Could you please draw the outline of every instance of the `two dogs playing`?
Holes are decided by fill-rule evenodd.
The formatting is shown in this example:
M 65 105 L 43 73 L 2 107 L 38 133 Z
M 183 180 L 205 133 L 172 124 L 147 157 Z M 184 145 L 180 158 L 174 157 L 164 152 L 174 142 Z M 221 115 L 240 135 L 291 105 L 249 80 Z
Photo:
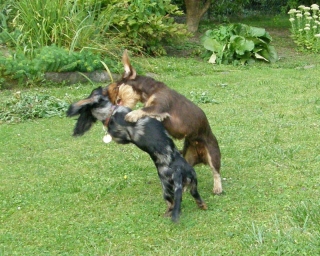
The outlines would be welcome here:
M 200 209 L 208 209 L 197 191 L 197 181 L 196 174 L 192 166 L 201 163 L 207 164 L 212 168 L 214 180 L 213 193 L 218 194 L 222 193 L 222 189 L 220 173 L 220 152 L 217 140 L 212 132 L 204 112 L 197 106 L 182 95 L 169 88 L 164 84 L 149 77 L 139 76 L 131 65 L 126 50 L 122 59 L 125 71 L 121 79 L 117 82 L 111 84 L 105 88 L 96 88 L 89 97 L 71 105 L 67 113 L 68 116 L 80 115 L 75 126 L 74 135 L 81 135 L 88 131 L 93 123 L 98 120 L 103 122 L 112 138 L 119 144 L 132 143 L 150 155 L 157 169 L 163 189 L 163 195 L 168 207 L 165 215 L 171 216 L 173 221 L 178 221 L 181 208 L 183 187 L 189 185 L 191 193 Z M 185 140 L 181 156 L 167 132 L 174 138 Z M 138 101 L 144 103 L 144 108 L 131 111 Z

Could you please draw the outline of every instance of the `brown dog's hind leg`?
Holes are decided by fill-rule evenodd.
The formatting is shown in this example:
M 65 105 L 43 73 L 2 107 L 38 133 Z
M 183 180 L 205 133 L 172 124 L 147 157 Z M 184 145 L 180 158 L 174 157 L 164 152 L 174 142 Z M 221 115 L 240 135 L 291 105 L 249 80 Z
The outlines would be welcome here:
M 191 145 L 191 143 L 186 139 L 184 142 L 184 146 L 182 152 L 182 154 L 183 156 L 190 165 L 193 166 L 201 162 L 198 154 L 197 149 L 195 146 Z
M 182 153 L 184 157 L 189 164 L 193 166 L 199 163 L 203 163 L 208 165 L 211 167 L 213 175 L 213 193 L 218 195 L 222 193 L 222 187 L 220 171 L 220 151 L 218 145 L 211 145 L 201 141 L 191 141 L 185 140 L 183 149 Z
M 213 193 L 218 195 L 222 193 L 222 185 L 220 171 L 220 167 L 221 163 L 220 162 L 221 157 L 219 148 L 217 146 L 207 145 L 205 147 L 206 153 L 204 157 L 205 157 L 205 162 L 211 167 L 213 174 Z

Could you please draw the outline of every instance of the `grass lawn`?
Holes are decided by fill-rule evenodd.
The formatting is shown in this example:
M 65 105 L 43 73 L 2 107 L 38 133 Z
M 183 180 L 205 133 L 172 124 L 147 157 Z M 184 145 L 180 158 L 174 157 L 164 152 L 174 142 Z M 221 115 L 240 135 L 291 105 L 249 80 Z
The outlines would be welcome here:
M 54 117 L 0 125 L 0 255 L 320 255 L 320 78 L 320 55 L 297 53 L 286 28 L 273 27 L 268 24 L 270 33 L 280 57 L 280 61 L 272 65 L 261 63 L 251 66 L 213 66 L 195 59 L 166 57 L 154 59 L 134 59 L 157 74 L 157 78 L 194 101 L 205 111 L 215 135 L 219 141 L 222 153 L 222 171 L 224 194 L 218 197 L 212 194 L 212 175 L 208 166 L 196 166 L 199 183 L 199 192 L 208 205 L 208 211 L 199 210 L 189 194 L 184 194 L 180 223 L 175 224 L 163 216 L 166 206 L 162 198 L 161 186 L 153 163 L 146 154 L 131 145 L 104 144 L 102 125 L 97 123 L 84 137 L 76 138 L 71 136 L 75 120 L 64 117 Z M 89 94 L 96 85 L 75 85 L 66 87 L 19 90 L 23 93 L 49 94 L 71 103 Z M 0 105 L 16 93 L 16 89 L 0 91 Z M 181 148 L 181 141 L 175 142 Z M 264 26 L 260 20 L 258 26 Z

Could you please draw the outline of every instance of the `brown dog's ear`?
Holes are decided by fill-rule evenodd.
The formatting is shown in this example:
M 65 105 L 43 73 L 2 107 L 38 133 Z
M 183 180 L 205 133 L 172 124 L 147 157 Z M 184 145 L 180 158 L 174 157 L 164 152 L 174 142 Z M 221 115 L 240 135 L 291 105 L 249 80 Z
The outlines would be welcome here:
M 104 96 L 108 96 L 109 99 L 112 104 L 117 104 L 117 99 L 119 92 L 119 87 L 117 83 L 113 83 L 111 84 L 104 89 L 103 94 Z
M 131 66 L 127 50 L 125 50 L 123 54 L 122 60 L 124 67 L 125 73 L 124 71 L 123 78 L 130 80 L 131 80 L 135 79 L 137 74 L 136 73 L 135 69 Z

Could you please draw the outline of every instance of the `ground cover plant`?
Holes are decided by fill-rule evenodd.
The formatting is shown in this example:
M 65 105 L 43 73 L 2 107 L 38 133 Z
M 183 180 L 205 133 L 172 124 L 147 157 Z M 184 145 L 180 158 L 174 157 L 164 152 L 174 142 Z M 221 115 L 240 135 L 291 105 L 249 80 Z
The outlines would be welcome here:
M 206 211 L 199 211 L 188 194 L 184 195 L 180 224 L 175 224 L 162 216 L 164 208 L 161 198 L 161 189 L 155 168 L 148 156 L 133 146 L 120 146 L 113 143 L 106 145 L 102 143 L 103 127 L 97 123 L 85 137 L 75 138 L 71 136 L 74 120 L 58 116 L 15 123 L 1 123 L 0 131 L 0 255 L 239 255 L 320 255 L 319 213 L 320 201 L 320 153 L 320 106 L 319 55 L 298 53 L 287 29 L 269 26 L 268 30 L 273 38 L 280 60 L 273 64 L 257 63 L 251 66 L 215 66 L 193 59 L 167 57 L 139 59 L 159 79 L 197 103 L 205 112 L 220 143 L 222 154 L 222 174 L 225 193 L 221 197 L 211 194 L 212 176 L 209 166 L 196 166 L 199 183 L 199 191 L 210 208 Z M 79 85 L 19 90 L 26 95 L 48 95 L 67 103 L 83 98 L 97 85 Z M 18 90 L 2 90 L 0 96 L 1 105 L 16 94 Z M 263 21 L 251 20 L 250 24 L 261 27 L 267 27 Z

